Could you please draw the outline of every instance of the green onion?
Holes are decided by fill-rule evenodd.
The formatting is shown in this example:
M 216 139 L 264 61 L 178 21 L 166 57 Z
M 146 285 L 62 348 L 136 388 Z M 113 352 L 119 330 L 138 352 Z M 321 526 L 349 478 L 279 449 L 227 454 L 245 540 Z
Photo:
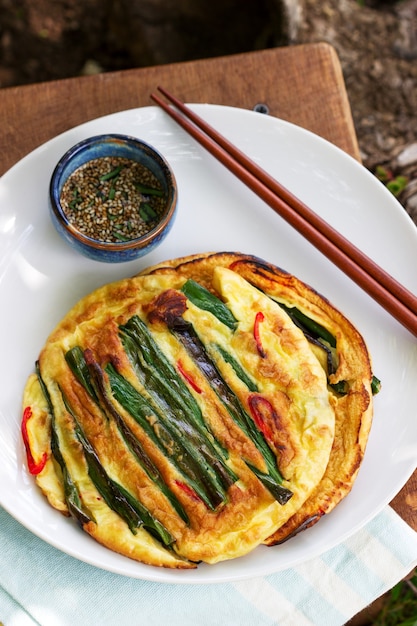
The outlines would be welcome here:
M 150 389 L 154 389 L 157 395 L 159 389 L 179 414 L 184 414 L 186 419 L 199 431 L 201 435 L 208 438 L 211 445 L 215 446 L 217 452 L 227 458 L 227 451 L 220 446 L 214 437 L 205 421 L 199 405 L 177 371 L 168 360 L 153 338 L 145 323 L 138 316 L 134 316 L 124 325 L 120 326 L 121 338 L 126 352 L 144 386 Z
M 75 426 L 75 433 L 83 448 L 84 454 L 87 462 L 89 475 L 96 488 L 105 501 L 107 505 L 121 517 L 127 524 L 132 533 L 136 534 L 138 528 L 142 526 L 156 536 L 166 545 L 173 543 L 174 539 L 170 534 L 168 530 L 163 527 L 137 499 L 108 475 L 93 447 L 88 440 L 80 425 L 73 415 Z
M 326 353 L 326 372 L 327 378 L 336 371 L 338 358 L 336 347 L 336 339 L 326 328 L 309 317 L 293 306 L 287 306 L 270 296 L 269 297 L 275 302 L 288 314 L 296 326 L 298 326 L 309 342 L 321 348 Z M 340 381 L 335 384 L 329 382 L 329 387 L 339 395 L 346 395 L 349 390 L 349 385 L 347 381 Z
M 126 444 L 141 466 L 149 477 L 165 496 L 182 519 L 188 524 L 188 517 L 181 504 L 173 493 L 169 489 L 159 471 L 147 454 L 131 430 L 113 405 L 106 388 L 104 381 L 104 373 L 99 367 L 97 363 L 87 365 L 82 349 L 77 346 L 67 352 L 65 356 L 66 360 L 75 376 L 85 388 L 92 398 L 102 410 L 105 414 L 107 418 L 113 418 Z
M 215 348 L 221 355 L 223 359 L 226 363 L 230 364 L 238 378 L 247 386 L 249 390 L 253 392 L 257 392 L 258 388 L 256 384 L 249 376 L 245 371 L 239 362 L 228 352 L 220 345 L 216 344 Z
M 61 470 L 63 482 L 65 498 L 70 513 L 78 522 L 82 526 L 91 521 L 95 521 L 94 517 L 91 512 L 82 502 L 79 491 L 71 477 L 60 449 L 58 432 L 57 431 L 55 414 L 49 392 L 45 384 L 41 375 L 39 362 L 36 362 L 36 372 L 42 392 L 47 402 L 49 412 L 51 416 L 51 447 L 52 453 Z
M 165 193 L 161 190 L 146 186 L 140 183 L 136 182 L 135 181 L 134 185 L 137 190 L 144 195 L 151 196 L 155 196 L 162 197 Z
M 126 242 L 131 240 L 127 237 L 121 234 L 116 230 L 112 231 L 112 233 L 114 238 L 122 242 Z
M 348 381 L 338 381 L 340 382 L 328 384 L 337 394 L 342 396 L 347 394 L 349 391 L 349 386 L 347 382 Z
M 225 496 L 225 491 L 237 478 L 225 462 L 226 451 L 218 444 L 204 420 L 201 409 L 178 373 L 167 359 L 154 340 L 146 325 L 138 316 L 134 316 L 124 325 L 120 327 L 122 343 L 140 381 L 150 396 L 151 401 L 168 422 L 171 429 L 175 429 L 174 435 L 187 449 L 190 455 L 200 467 L 205 474 L 206 483 L 213 487 Z
M 140 206 L 139 210 L 139 214 L 142 219 L 147 223 L 152 221 L 156 219 L 157 215 L 156 211 L 147 203 L 142 203 Z
M 84 353 L 81 347 L 76 346 L 65 353 L 65 359 L 73 374 L 81 384 L 87 391 L 94 401 L 98 404 L 98 398 L 90 379 L 89 369 L 85 360 Z
M 170 546 L 175 542 L 175 538 L 158 519 L 151 515 L 149 511 L 141 504 L 139 500 L 134 497 L 123 487 L 119 484 L 117 487 L 125 499 L 143 522 L 143 527 L 153 536 L 158 540 L 161 540 L 165 546 Z
M 105 370 L 109 376 L 112 390 L 114 397 L 142 428 L 150 439 L 164 454 L 182 475 L 194 491 L 209 508 L 214 510 L 224 499 L 224 494 L 216 493 L 206 475 L 207 465 L 202 461 L 199 465 L 190 455 L 189 446 L 184 445 L 187 439 L 191 446 L 195 443 L 187 431 L 173 433 L 169 423 L 162 414 L 158 413 L 136 389 L 109 365 Z
M 314 343 L 322 348 L 327 354 L 327 374 L 328 376 L 335 372 L 337 368 L 336 338 L 325 328 L 310 318 L 294 307 L 287 307 L 273 298 L 287 313 L 292 319 L 303 331 L 308 341 Z M 328 384 L 334 391 L 340 395 L 346 395 L 349 390 L 349 385 L 347 381 L 339 381 L 337 384 Z M 372 376 L 371 387 L 374 396 L 381 390 L 381 382 L 376 376 Z
M 379 393 L 381 389 L 381 381 L 374 375 L 372 376 L 371 387 L 373 395 L 375 395 Z
M 316 338 L 320 338 L 324 340 L 332 347 L 336 347 L 336 341 L 334 336 L 324 327 L 310 318 L 295 307 L 291 306 L 287 306 L 273 298 L 271 298 L 283 309 L 284 309 L 291 318 L 295 324 L 303 330 L 306 330 Z
M 124 165 L 120 165 L 108 173 L 101 175 L 99 179 L 99 180 L 103 182 L 117 177 L 122 169 L 124 168 Z
M 220 320 L 224 324 L 234 331 L 236 329 L 238 322 L 228 307 L 217 297 L 194 280 L 188 279 L 181 290 L 184 294 L 194 305 L 203 310 L 207 310 Z
M 269 446 L 264 436 L 242 405 L 237 397 L 224 380 L 217 368 L 207 353 L 203 344 L 190 323 L 179 317 L 169 326 L 176 337 L 180 340 L 204 375 L 212 388 L 235 422 L 253 442 L 263 457 L 268 469 L 267 475 L 259 470 L 254 472 L 258 478 L 277 500 L 281 504 L 285 504 L 293 494 L 290 490 L 282 486 L 283 479 L 277 466 L 276 456 Z M 248 466 L 252 467 L 245 461 Z

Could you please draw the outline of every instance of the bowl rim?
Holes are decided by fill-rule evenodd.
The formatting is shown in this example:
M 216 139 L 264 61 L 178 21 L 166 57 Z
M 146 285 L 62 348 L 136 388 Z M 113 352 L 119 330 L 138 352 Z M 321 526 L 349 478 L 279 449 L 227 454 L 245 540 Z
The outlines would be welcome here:
M 176 209 L 178 192 L 176 179 L 172 169 L 166 158 L 153 146 L 147 142 L 132 135 L 116 133 L 104 133 L 86 138 L 71 146 L 61 157 L 55 166 L 50 179 L 49 189 L 50 205 L 56 218 L 68 235 L 81 244 L 91 249 L 115 252 L 127 251 L 139 247 L 145 247 L 160 235 L 172 219 Z M 58 181 L 64 167 L 75 155 L 88 146 L 101 143 L 110 143 L 114 141 L 118 141 L 148 150 L 160 165 L 167 179 L 168 196 L 166 202 L 168 208 L 159 222 L 144 235 L 125 242 L 106 242 L 91 238 L 78 230 L 67 217 L 61 205 L 58 189 Z M 93 158 L 86 161 L 87 164 Z

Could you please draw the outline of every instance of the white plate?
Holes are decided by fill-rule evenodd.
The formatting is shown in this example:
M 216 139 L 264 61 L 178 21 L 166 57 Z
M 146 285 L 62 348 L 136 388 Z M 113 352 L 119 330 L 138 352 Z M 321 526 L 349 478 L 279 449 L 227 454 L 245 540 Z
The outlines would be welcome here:
M 35 150 L 11 169 L 0 181 L 0 386 L 0 504 L 23 525 L 50 544 L 72 556 L 106 570 L 137 578 L 170 583 L 203 583 L 228 581 L 266 574 L 299 564 L 344 540 L 378 513 L 396 494 L 414 470 L 417 457 L 417 341 L 355 285 L 191 139 L 157 107 L 148 107 L 109 115 L 70 130 Z M 106 550 L 46 504 L 26 470 L 20 435 L 21 391 L 47 336 L 57 322 L 80 297 L 104 283 L 132 274 L 157 261 L 198 252 L 224 250 L 242 251 L 260 256 L 295 274 L 332 300 L 361 330 L 373 356 L 375 374 L 382 379 L 383 391 L 375 398 L 375 418 L 363 465 L 351 494 L 321 523 L 285 544 L 272 548 L 260 547 L 246 557 L 191 571 L 179 572 L 145 566 Z M 47 193 L 50 174 L 58 159 L 70 146 L 92 134 L 116 132 L 134 134 L 156 146 L 173 166 L 179 189 L 179 213 L 173 229 L 164 244 L 144 260 L 113 266 L 84 259 L 64 244 L 55 232 L 48 217 Z M 193 105 L 194 109 L 249 154 L 352 241 L 416 293 L 417 289 L 417 229 L 395 199 L 366 169 L 326 141 L 289 123 L 253 112 L 211 105 Z

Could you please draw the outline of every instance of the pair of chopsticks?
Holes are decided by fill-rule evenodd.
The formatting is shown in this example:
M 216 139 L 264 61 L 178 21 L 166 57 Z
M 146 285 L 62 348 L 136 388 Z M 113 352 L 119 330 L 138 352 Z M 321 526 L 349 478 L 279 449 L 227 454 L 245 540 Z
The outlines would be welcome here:
M 413 334 L 417 337 L 417 297 L 403 286 L 296 197 L 288 190 L 182 102 L 162 87 L 157 88 L 173 106 L 169 105 L 156 94 L 151 94 L 152 100 L 157 104 L 187 132 L 233 173 L 341 270 Z

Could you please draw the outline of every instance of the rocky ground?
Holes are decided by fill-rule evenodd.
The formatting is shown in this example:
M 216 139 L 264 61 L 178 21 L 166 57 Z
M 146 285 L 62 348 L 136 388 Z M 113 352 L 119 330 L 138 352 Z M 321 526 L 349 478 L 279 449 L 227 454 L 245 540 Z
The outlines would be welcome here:
M 242 5 L 241 0 L 75 0 L 0 0 L 0 88 L 9 86 L 97 72 L 144 66 L 233 53 L 274 46 L 325 40 L 336 48 L 341 61 L 364 165 L 387 182 L 417 224 L 417 0 L 260 0 Z
M 304 10 L 297 37 L 301 41 L 326 40 L 337 49 L 342 66 L 364 164 L 382 178 L 386 179 L 392 190 L 396 192 L 412 218 L 417 222 L 417 0 L 405 0 L 394 2 L 361 2 L 350 0 L 304 0 Z

